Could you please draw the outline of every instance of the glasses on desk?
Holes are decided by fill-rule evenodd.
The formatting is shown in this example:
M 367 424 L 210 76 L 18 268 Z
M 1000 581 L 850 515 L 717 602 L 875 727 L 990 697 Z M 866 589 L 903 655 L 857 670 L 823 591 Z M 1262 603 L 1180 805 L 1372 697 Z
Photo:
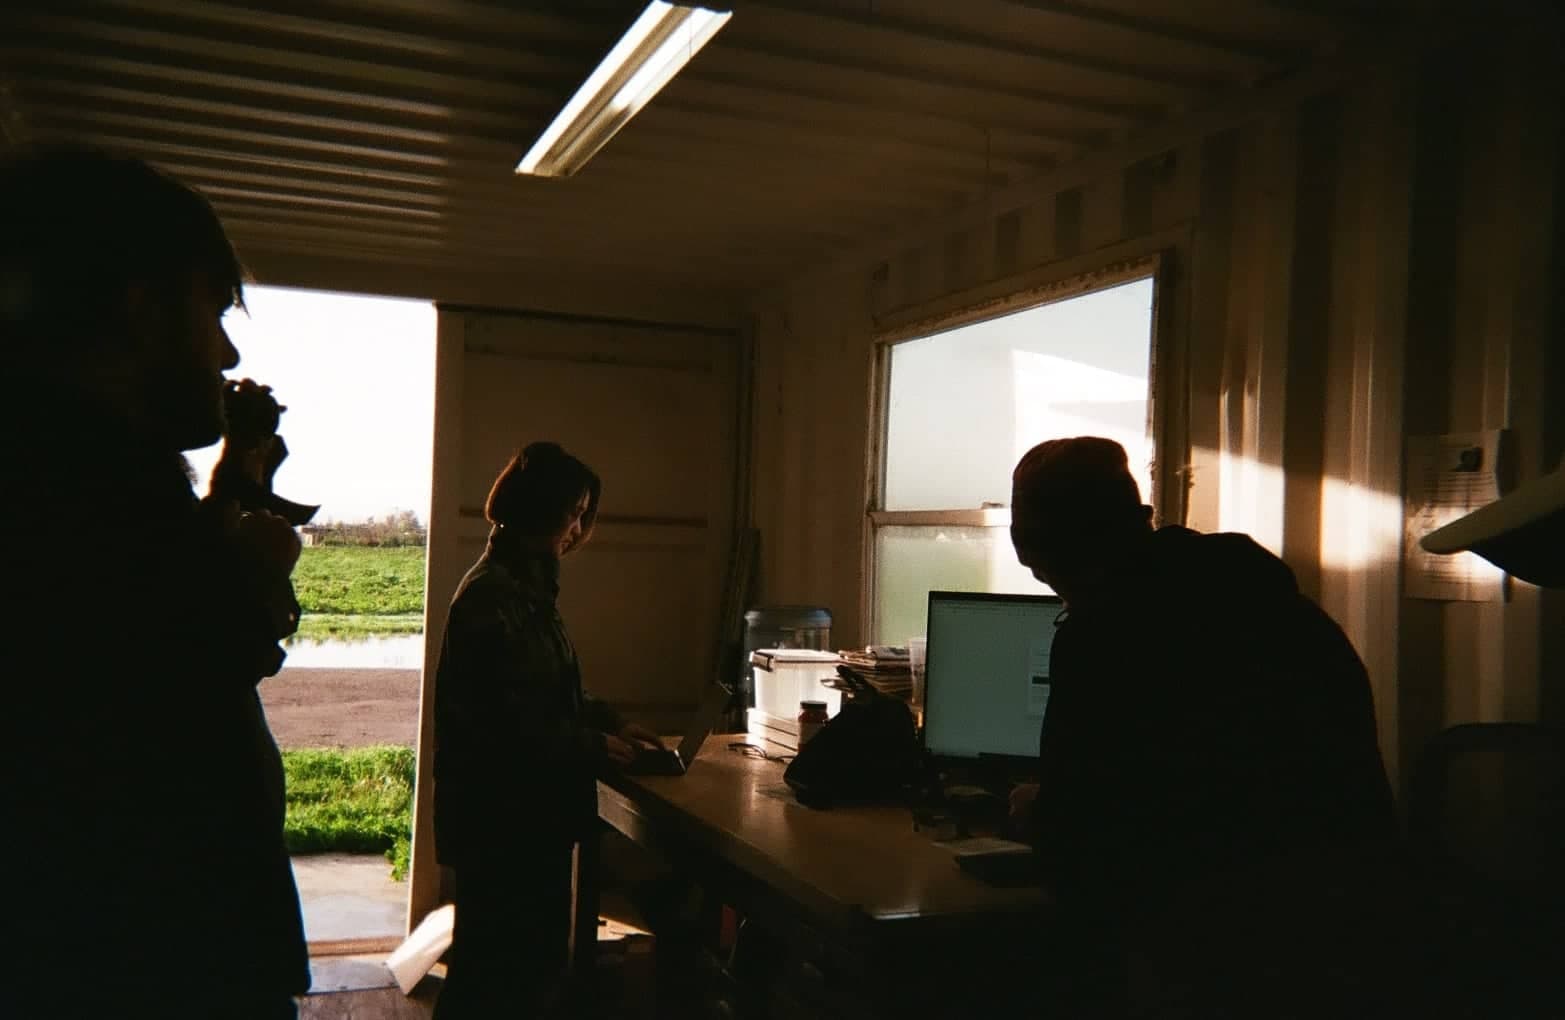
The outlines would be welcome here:
M 727 745 L 730 751 L 750 757 L 786 764 L 793 760 L 794 754 L 770 754 L 761 746 L 745 742 L 732 742 Z

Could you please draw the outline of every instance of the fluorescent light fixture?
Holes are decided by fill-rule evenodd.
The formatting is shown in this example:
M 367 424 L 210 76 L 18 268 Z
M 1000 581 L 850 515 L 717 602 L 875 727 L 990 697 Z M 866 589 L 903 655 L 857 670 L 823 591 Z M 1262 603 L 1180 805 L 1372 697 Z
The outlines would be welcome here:
M 731 17 L 731 12 L 653 0 L 553 120 L 516 167 L 516 173 L 555 177 L 570 176 L 580 169 L 682 68 Z

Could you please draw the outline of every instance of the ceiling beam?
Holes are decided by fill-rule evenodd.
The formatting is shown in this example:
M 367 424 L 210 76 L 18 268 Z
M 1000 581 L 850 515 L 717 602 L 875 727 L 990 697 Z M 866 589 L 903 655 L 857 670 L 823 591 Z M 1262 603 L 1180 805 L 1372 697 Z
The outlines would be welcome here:
M 1062 149 L 1082 144 L 1078 134 L 1062 137 L 1046 133 L 1031 125 L 1013 128 L 977 124 L 969 113 L 962 118 L 873 107 L 844 92 L 797 83 L 754 82 L 738 75 L 704 70 L 680 74 L 644 113 L 650 115 L 665 110 L 686 110 L 696 113 L 719 110 L 761 121 L 803 126 L 828 124 L 862 137 L 873 132 L 935 149 L 979 148 L 987 136 L 993 153 L 1025 163 L 1039 157 L 1056 158 Z
M 413 34 L 427 34 L 432 24 L 438 24 L 440 32 L 451 37 L 484 39 L 492 42 L 498 38 L 536 38 L 548 44 L 601 45 L 605 53 L 645 4 L 639 0 L 619 0 L 610 5 L 589 0 L 528 0 L 524 3 L 497 3 L 468 0 L 272 0 L 268 8 L 287 12 L 302 11 L 309 17 L 324 17 L 330 20 L 400 26 Z M 452 35 L 459 28 L 460 36 Z
M 734 138 L 718 133 L 705 138 L 676 132 L 643 133 L 651 122 L 629 131 L 571 185 L 578 190 L 591 190 L 596 182 L 624 175 L 649 174 L 647 164 L 687 165 L 697 181 L 711 169 L 734 179 L 776 178 L 775 184 L 787 190 L 792 178 L 829 182 L 832 176 L 858 176 L 870 170 L 854 168 L 877 159 L 893 160 L 902 172 L 885 175 L 878 191 L 893 194 L 940 182 L 959 192 L 979 192 L 996 181 L 985 175 L 981 152 L 970 152 L 966 168 L 955 153 L 937 159 L 925 151 L 877 141 L 867 146 L 841 148 L 832 140 L 800 139 L 783 132 L 772 138 L 751 134 Z M 538 182 L 513 182 L 507 150 L 473 151 L 457 144 L 444 148 L 445 156 L 427 158 L 410 167 L 408 150 L 370 150 L 360 145 L 345 153 L 341 143 L 307 139 L 296 131 L 238 131 L 233 117 L 201 116 L 181 120 L 159 117 L 84 111 L 73 104 L 41 104 L 42 120 L 70 140 L 94 140 L 135 152 L 143 139 L 182 146 L 186 157 L 203 152 L 248 157 L 252 162 L 293 157 L 345 164 L 343 174 L 384 172 L 388 182 L 433 185 L 445 180 L 449 189 L 480 188 L 484 178 L 495 188 L 519 189 Z M 457 167 L 489 168 L 481 178 Z M 989 168 L 1024 173 L 1012 162 Z M 205 148 L 187 144 L 196 139 L 208 140 Z M 668 137 L 677 137 L 685 144 L 667 145 Z M 742 125 L 735 129 L 751 133 L 754 126 Z
M 736 297 L 746 284 L 727 281 L 735 274 L 690 274 L 676 265 L 611 273 L 589 266 L 565 263 L 558 258 L 498 265 L 493 261 L 468 266 L 362 257 L 326 249 L 298 252 L 256 246 L 249 261 L 258 284 L 319 288 L 500 308 L 618 316 L 654 321 L 697 323 L 730 328 L 743 321 Z
M 107 149 L 136 154 L 161 165 L 165 165 L 196 161 L 203 164 L 247 168 L 260 172 L 317 174 L 372 186 L 383 185 L 400 185 L 437 192 L 457 186 L 450 178 L 426 173 L 416 173 L 370 165 L 360 162 L 333 162 L 279 155 L 240 152 L 230 148 L 196 143 L 187 135 L 176 132 L 169 136 L 180 141 L 166 141 L 143 134 L 119 134 L 93 127 L 76 127 L 57 121 L 53 126 L 65 135 L 90 136 L 93 144 Z
M 465 159 L 481 166 L 512 168 L 526 143 L 462 130 L 458 124 L 445 131 L 391 124 L 356 115 L 343 116 L 301 113 L 186 96 L 159 94 L 110 86 L 28 82 L 23 85 L 29 109 L 50 109 L 81 117 L 144 117 L 157 124 L 180 123 L 203 132 L 209 128 L 231 136 L 238 128 L 267 135 L 283 134 L 301 143 L 309 139 L 322 146 L 349 147 L 386 154 L 392 162 L 424 161 L 427 165 L 448 166 Z
M 579 193 L 563 201 L 507 205 L 472 200 L 437 208 L 413 208 L 341 198 L 278 186 L 254 187 L 217 183 L 189 174 L 184 179 L 210 197 L 221 209 L 240 203 L 251 209 L 270 209 L 277 213 L 309 212 L 381 223 L 417 235 L 442 235 L 462 231 L 481 233 L 495 225 L 564 223 L 572 230 L 612 234 L 619 230 L 693 224 L 708 232 L 721 230 L 756 231 L 761 228 L 858 238 L 884 225 L 927 214 L 950 204 L 937 194 L 919 198 L 881 195 L 862 188 L 836 193 L 793 194 L 774 190 L 761 202 L 749 188 L 712 186 L 693 194 L 670 193 L 667 189 L 653 189 L 645 195 L 629 196 L 611 191 L 600 195 Z M 800 217 L 831 226 L 801 228 Z
M 731 201 L 736 211 L 754 205 L 757 188 L 773 196 L 772 201 L 828 209 L 834 201 L 851 202 L 864 211 L 866 224 L 909 209 L 930 208 L 950 190 L 901 184 L 897 187 L 877 187 L 872 195 L 853 183 L 834 188 L 829 178 L 805 192 L 788 188 L 789 175 L 786 171 L 771 178 L 699 182 L 700 197 L 684 203 L 654 200 L 690 180 L 688 173 L 640 164 L 633 168 L 634 180 L 648 184 L 641 195 L 630 194 L 618 199 L 600 189 L 575 189 L 556 200 L 541 189 L 528 189 L 526 181 L 505 182 L 509 186 L 459 185 L 437 190 L 414 190 L 378 187 L 347 179 L 342 174 L 321 174 L 242 166 L 236 169 L 223 153 L 211 153 L 183 159 L 154 159 L 159 167 L 215 196 L 236 188 L 277 197 L 282 201 L 301 196 L 301 205 L 350 208 L 366 205 L 368 211 L 428 220 L 431 212 L 445 216 L 466 213 L 479 217 L 537 215 L 541 218 L 558 218 L 561 209 L 574 216 L 576 209 L 607 208 L 620 214 L 639 213 L 637 219 L 690 218 L 687 208 L 723 207 Z
M 245 147 L 244 151 L 264 156 L 278 149 L 396 166 L 417 167 L 438 172 L 451 165 L 451 155 L 439 152 L 415 152 L 401 147 L 395 148 L 305 137 L 286 131 L 226 126 L 220 123 L 198 124 L 199 137 L 210 143 Z M 39 124 L 59 124 L 62 132 L 71 137 L 60 140 L 87 140 L 93 132 L 107 128 L 113 131 L 136 133 L 143 132 L 154 137 L 163 132 L 173 132 L 179 137 L 191 137 L 185 132 L 191 125 L 155 114 L 89 108 L 77 103 L 28 98 L 28 107 Z
M 139 23 L 151 16 L 166 18 L 170 24 L 217 26 L 242 39 L 285 38 L 295 45 L 302 40 L 314 44 L 310 49 L 341 47 L 369 56 L 380 53 L 385 60 L 393 54 L 453 62 L 457 66 L 485 65 L 503 67 L 515 66 L 517 59 L 516 49 L 494 43 L 443 38 L 440 19 L 426 19 L 419 31 L 395 31 L 379 27 L 373 15 L 352 22 L 297 15 L 263 7 L 244 7 L 215 2 L 192 4 L 184 0 L 99 0 L 99 7 L 119 9 Z M 588 36 L 584 33 L 582 43 L 591 44 Z
M 23 84 L 28 93 L 72 103 L 116 104 L 167 117 L 172 110 L 207 116 L 229 123 L 253 122 L 279 126 L 291 130 L 313 130 L 333 137 L 348 136 L 381 141 L 393 141 L 436 149 L 450 145 L 456 133 L 408 126 L 388 120 L 376 120 L 357 114 L 346 116 L 302 113 L 162 91 L 56 80 L 43 83 L 30 81 Z
M 165 161 L 200 164 L 219 158 L 266 167 L 293 159 L 316 164 L 342 158 L 342 177 L 358 173 L 367 180 L 428 186 L 490 198 L 511 191 L 523 197 L 530 189 L 544 201 L 559 202 L 564 196 L 580 208 L 594 201 L 623 214 L 640 201 L 655 210 L 667 205 L 656 183 L 686 181 L 702 188 L 704 203 L 730 202 L 735 209 L 754 204 L 754 188 L 741 168 L 725 176 L 722 187 L 700 178 L 699 171 L 711 165 L 711 157 L 698 153 L 659 156 L 662 161 L 687 160 L 691 170 L 659 173 L 638 156 L 639 144 L 627 140 L 568 183 L 516 179 L 506 164 L 465 163 L 495 168 L 486 178 L 426 159 L 410 164 L 405 153 L 305 140 L 283 133 L 264 134 L 200 124 L 186 125 L 183 132 L 167 120 L 72 110 L 44 110 L 54 140 L 106 145 L 136 154 L 145 138 L 160 148 L 144 151 L 149 157 L 164 153 L 173 158 Z M 927 193 L 910 205 L 899 198 L 926 188 L 917 177 L 907 182 L 889 181 L 866 192 L 862 185 L 847 184 L 835 189 L 814 185 L 827 199 L 813 198 L 817 209 L 829 207 L 832 190 L 849 193 L 842 197 L 862 210 L 873 210 L 876 223 L 886 210 L 925 210 L 942 205 Z M 807 211 L 811 206 L 791 194 L 789 173 L 807 181 L 808 166 L 792 171 L 778 167 L 783 179 L 774 184 L 770 200 Z M 180 144 L 194 138 L 206 139 L 207 147 Z M 639 185 L 639 191 L 615 198 L 628 185 Z M 947 189 L 946 196 L 974 189 Z
M 71 51 L 68 38 L 28 43 L 17 52 L 42 76 L 56 76 L 60 68 L 70 68 L 96 82 L 101 73 L 182 87 L 194 83 L 235 93 L 256 92 L 301 103 L 397 112 L 426 120 L 458 117 L 465 125 L 484 124 L 488 133 L 512 133 L 521 147 L 553 110 L 556 101 L 548 90 L 452 75 L 440 75 L 360 61 L 346 62 L 304 53 L 285 53 L 242 44 L 221 43 L 221 66 L 212 61 L 213 41 L 63 18 L 43 19 L 58 32 L 78 32 L 115 39 L 114 50 Z M 698 102 L 666 94 L 652 110 L 676 110 L 694 114 L 718 113 L 755 126 L 759 107 L 790 110 L 789 125 L 825 137 L 868 138 L 870 128 L 883 133 L 889 120 L 898 128 L 898 139 L 945 155 L 957 143 L 981 150 L 983 135 L 969 123 L 944 123 L 929 117 L 876 113 L 837 92 L 754 85 L 729 75 L 683 75 L 681 81 L 703 81 Z M 993 130 L 990 146 L 1001 159 L 1014 140 L 1025 139 L 1051 146 L 1055 156 L 1061 145 L 1081 145 L 1081 133 L 1063 137 Z M 202 61 L 208 70 L 167 62 L 170 53 Z M 343 86 L 324 87 L 316 84 L 324 72 L 342 80 Z M 365 90 L 377 83 L 395 91 L 391 94 Z M 257 70 L 283 73 L 276 79 L 256 75 Z M 951 135 L 967 136 L 955 143 Z
M 658 256 L 670 243 L 682 240 L 674 235 L 647 236 L 601 242 L 588 237 L 528 231 L 504 238 L 489 238 L 483 244 L 421 241 L 413 245 L 398 237 L 369 230 L 350 235 L 335 227 L 297 222 L 275 222 L 236 215 L 226 221 L 238 252 L 246 259 L 251 248 L 287 246 L 303 251 L 319 246 L 330 246 L 342 251 L 372 253 L 382 257 L 415 260 L 449 259 L 456 264 L 470 265 L 493 259 L 540 259 L 555 257 L 645 268 L 665 266 L 671 262 L 707 268 L 733 263 L 747 267 L 772 266 L 819 251 L 822 246 L 794 244 L 762 248 L 737 244 L 710 245 L 674 260 Z
M 369 165 L 361 161 L 339 162 L 293 158 L 270 153 L 246 153 L 229 146 L 182 144 L 183 136 L 170 134 L 176 141 L 161 140 L 141 134 L 107 132 L 99 126 L 89 125 L 67 129 L 65 135 L 99 146 L 142 156 L 181 178 L 262 186 L 269 185 L 438 208 L 479 202 L 513 204 L 542 199 L 550 184 L 519 179 L 509 173 L 482 180 L 414 173 Z M 593 195 L 604 180 L 623 182 L 633 178 L 652 183 L 702 182 L 687 167 L 711 167 L 710 157 L 695 153 L 685 165 L 664 156 L 651 165 L 630 146 L 622 145 L 609 158 L 594 163 L 591 179 L 581 178 L 566 187 L 579 194 L 584 183 Z M 918 187 L 899 176 L 891 178 L 876 191 L 889 194 L 918 194 Z M 767 176 L 775 175 L 769 187 L 786 186 L 801 170 L 774 164 Z M 753 172 L 736 172 L 727 176 L 755 184 Z
M 966 165 L 982 169 L 986 148 L 983 133 L 969 130 L 962 144 L 948 136 L 940 141 L 883 139 L 861 115 L 857 124 L 845 124 L 840 114 L 831 121 L 795 115 L 788 118 L 783 133 L 769 132 L 776 144 L 832 144 L 867 142 L 872 149 L 884 144 L 900 165 L 911 163 L 950 167 Z M 681 120 L 700 129 L 704 137 L 719 143 L 727 138 L 750 145 L 767 139 L 767 124 L 752 111 L 749 115 L 717 105 L 709 107 L 688 102 L 660 104 L 645 114 L 665 124 Z M 79 71 L 96 65 L 114 73 L 133 73 L 157 84 L 137 86 L 122 80 L 106 85 L 91 82 L 85 89 L 119 88 L 115 98 L 136 97 L 144 106 L 161 105 L 160 97 L 183 83 L 186 76 L 182 69 L 128 66 L 116 61 L 97 61 L 77 56 L 53 57 L 45 53 L 39 57 L 55 68 L 75 66 Z M 282 95 L 297 99 L 308 109 L 310 100 L 327 105 L 345 98 L 335 91 L 281 83 L 250 81 L 211 73 L 193 76 L 199 81 L 235 89 L 247 86 L 268 95 Z M 479 126 L 467 111 L 450 111 L 436 105 L 403 103 L 400 108 L 412 117 L 436 122 L 445 114 L 469 130 Z M 532 130 L 524 120 L 494 118 L 482 127 L 484 135 L 525 139 Z M 990 157 L 993 171 L 1011 176 L 1023 172 L 1036 172 L 1042 160 L 1021 161 L 1008 158 L 998 145 Z M 375 113 L 381 112 L 379 98 L 366 96 L 350 98 Z M 636 122 L 633 130 L 642 134 L 644 120 Z M 723 131 L 705 131 L 708 125 L 722 125 Z M 525 142 L 519 141 L 513 146 L 519 150 Z
M 690 78 L 698 82 L 707 71 L 726 75 L 754 88 L 772 88 L 814 95 L 838 95 L 865 109 L 889 111 L 912 116 L 933 116 L 965 124 L 977 131 L 988 125 L 1021 134 L 1029 133 L 1074 145 L 1091 144 L 1109 137 L 1116 126 L 1126 123 L 1076 111 L 1066 111 L 1026 98 L 1004 95 L 983 89 L 937 84 L 924 75 L 885 72 L 869 61 L 851 65 L 826 64 L 795 55 L 755 51 L 740 53 L 730 49 L 714 52 Z
M 253 248 L 287 247 L 297 251 L 314 251 L 327 245 L 341 252 L 408 260 L 445 261 L 469 266 L 495 260 L 542 260 L 556 257 L 581 264 L 647 269 L 675 262 L 705 273 L 723 267 L 775 266 L 806 253 L 802 246 L 779 246 L 763 249 L 734 246 L 708 247 L 688 253 L 673 261 L 658 256 L 669 244 L 669 236 L 648 236 L 626 239 L 599 240 L 584 234 L 552 235 L 537 231 L 518 232 L 511 236 L 486 238 L 482 244 L 423 239 L 413 243 L 399 236 L 367 228 L 350 234 L 329 224 L 251 218 L 236 213 L 225 220 L 242 258 Z
M 34 79 L 46 77 L 58 86 L 70 81 L 79 87 L 119 89 L 121 93 L 161 97 L 176 95 L 229 96 L 235 102 L 254 108 L 259 98 L 265 109 L 280 113 L 290 110 L 305 115 L 312 110 L 390 118 L 386 123 L 440 127 L 456 122 L 498 134 L 524 135 L 531 130 L 533 121 L 547 115 L 548 106 L 538 93 L 530 96 L 520 89 L 515 98 L 516 113 L 504 116 L 435 102 L 412 100 L 385 93 L 328 87 L 196 69 L 175 65 L 146 63 L 93 54 L 65 52 L 51 48 L 28 49 L 23 59 L 16 59 L 16 49 L 0 47 L 0 60 L 25 70 Z
M 404 96 L 420 96 L 431 102 L 459 98 L 504 107 L 532 87 L 548 90 L 553 105 L 574 87 L 580 71 L 579 62 L 550 51 L 513 54 L 503 78 L 484 75 L 472 64 L 453 70 L 433 70 L 407 62 L 394 62 L 260 44 L 221 33 L 195 34 L 193 25 L 181 25 L 178 31 L 56 15 L 38 15 L 28 22 L 26 40 L 31 47 L 43 42 L 84 51 L 83 41 L 93 44 L 91 49 L 146 63 L 168 63 L 172 56 L 191 58 L 206 67 L 232 67 L 247 71 L 280 72 L 291 80 L 333 81 L 385 86 Z
M 284 191 L 274 187 L 247 187 L 235 184 L 189 181 L 186 183 L 198 183 L 201 191 L 217 205 L 229 200 L 244 200 L 276 203 L 290 209 L 313 208 L 364 214 L 378 218 L 383 217 L 439 224 L 446 218 L 442 209 L 410 206 L 404 202 L 395 203 L 375 202 L 340 196 L 309 194 L 298 191 Z
M 1155 39 L 1271 64 L 1292 64 L 1308 56 L 1307 48 L 1258 40 L 1196 27 L 1189 24 L 1142 13 L 1130 14 L 1067 0 L 1001 0 L 1006 3 L 1075 21 L 1107 27 Z
M 1172 68 L 1154 66 L 983 35 L 949 24 L 912 19 L 879 11 L 845 9 L 839 4 L 827 5 L 808 4 L 796 0 L 786 5 L 774 5 L 763 2 L 745 2 L 743 8 L 748 24 L 742 26 L 760 37 L 773 38 L 784 37 L 811 38 L 811 32 L 787 32 L 786 23 L 789 18 L 814 21 L 817 32 L 840 34 L 843 25 L 901 38 L 922 46 L 960 46 L 980 53 L 1001 54 L 1055 67 L 1074 74 L 1094 75 L 1142 85 L 1193 91 L 1206 91 L 1226 85 L 1224 78 Z M 752 51 L 755 47 L 748 30 L 739 40 L 725 38 L 724 42 Z M 783 26 L 763 24 L 755 15 L 769 16 Z M 831 58 L 809 53 L 808 58 L 831 62 Z M 774 51 L 776 47 L 765 44 L 760 52 Z M 736 17 L 732 28 L 742 27 Z
M 279 188 L 298 193 L 321 195 L 337 195 L 350 199 L 376 201 L 413 208 L 423 207 L 438 210 L 449 205 L 449 191 L 386 187 L 314 174 L 302 175 L 300 171 L 262 165 L 246 169 L 232 169 L 230 160 L 222 153 L 203 153 L 192 159 L 157 158 L 141 148 L 137 154 L 148 159 L 166 173 L 186 182 L 200 181 L 204 187 L 214 182 L 232 186 L 249 186 L 266 189 Z
M 252 273 L 256 283 L 408 297 L 444 302 L 480 301 L 494 308 L 551 307 L 603 314 L 607 302 L 619 303 L 634 294 L 645 296 L 660 288 L 666 300 L 681 301 L 687 296 L 711 295 L 716 307 L 727 310 L 752 280 L 768 276 L 772 269 L 717 265 L 649 274 L 647 267 L 588 261 L 563 262 L 559 257 L 493 258 L 457 263 L 444 259 L 409 260 L 378 252 L 367 253 L 326 245 L 304 250 L 285 244 L 255 246 Z
M 295 196 L 306 206 L 355 209 L 391 218 L 425 222 L 439 216 L 447 221 L 466 214 L 482 221 L 498 218 L 549 220 L 568 219 L 582 229 L 602 229 L 601 219 L 631 223 L 664 219 L 697 220 L 725 219 L 740 225 L 768 219 L 775 212 L 831 224 L 831 229 L 851 235 L 905 216 L 920 215 L 952 205 L 970 190 L 913 182 L 893 189 L 871 179 L 803 181 L 791 188 L 787 179 L 759 186 L 737 175 L 699 180 L 687 174 L 639 166 L 629 167 L 622 173 L 595 169 L 592 179 L 542 183 L 518 180 L 509 191 L 453 188 L 429 202 L 427 192 L 416 201 L 386 200 L 318 188 L 313 181 L 255 178 L 228 181 L 204 174 L 201 164 L 162 164 L 176 166 L 181 177 L 215 197 L 237 193 L 286 208 Z M 791 228 L 808 230 L 795 219 Z M 777 227 L 791 227 L 785 218 Z
M 726 166 L 740 171 L 763 170 L 768 166 L 801 162 L 828 168 L 876 163 L 890 185 L 902 178 L 939 178 L 981 185 L 987 174 L 1018 174 L 1046 162 L 987 157 L 982 135 L 969 138 L 966 145 L 939 149 L 876 135 L 868 130 L 856 136 L 849 131 L 746 119 L 726 111 L 697 114 L 683 110 L 661 109 L 645 112 L 645 121 L 632 125 L 596 158 L 603 159 L 637 152 L 652 157 L 658 150 L 675 157 L 688 153 L 690 157 L 703 162 L 733 153 Z
M 426 101 L 414 101 L 368 92 L 332 88 L 84 54 L 11 48 L 0 55 L 33 70 L 35 79 L 48 82 L 47 88 L 79 100 L 115 100 L 227 115 L 243 115 L 289 125 L 395 136 L 414 141 L 434 142 L 441 127 L 459 126 L 465 132 L 521 150 L 553 110 L 553 99 L 546 91 L 515 87 L 510 114 Z M 1047 118 L 1022 113 L 1021 106 L 1033 109 L 1030 100 L 973 90 L 962 107 L 960 90 L 952 92 L 918 82 L 910 92 L 886 87 L 884 93 L 900 96 L 893 104 L 864 95 L 847 101 L 857 110 L 901 109 L 913 114 L 947 116 L 957 108 L 986 110 L 983 120 L 1000 128 L 1062 144 L 1083 145 L 1103 138 L 1102 128 L 1038 128 Z M 194 96 L 184 91 L 192 85 L 220 92 Z M 252 93 L 271 99 L 264 107 L 246 101 Z M 757 93 L 768 89 L 753 80 L 741 83 Z M 854 71 L 854 77 L 882 77 L 873 72 Z M 116 84 L 104 79 L 105 74 L 119 76 Z M 922 97 L 922 102 L 907 102 L 909 96 Z M 418 120 L 435 130 L 417 128 Z M 232 100 L 221 98 L 222 91 L 232 95 Z M 330 110 L 331 116 L 311 111 Z
M 727 53 L 740 61 L 758 56 L 808 67 L 821 67 L 871 74 L 882 79 L 915 83 L 922 87 L 986 96 L 1019 104 L 1024 103 L 1058 116 L 1073 117 L 1103 128 L 1155 119 L 1165 111 L 1165 105 L 1150 99 L 1133 101 L 1094 97 L 1088 94 L 1062 92 L 1058 90 L 1003 82 L 973 74 L 958 74 L 905 64 L 862 54 L 849 57 L 841 57 L 768 42 L 761 46 L 735 47 Z M 719 58 L 713 57 L 706 63 L 716 63 Z

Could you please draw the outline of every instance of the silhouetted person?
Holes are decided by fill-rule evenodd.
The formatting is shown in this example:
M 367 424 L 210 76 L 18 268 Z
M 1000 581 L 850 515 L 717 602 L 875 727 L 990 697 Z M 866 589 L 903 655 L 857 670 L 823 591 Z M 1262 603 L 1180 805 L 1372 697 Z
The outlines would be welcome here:
M 493 526 L 486 551 L 463 580 L 451 604 L 437 673 L 434 816 L 437 858 L 454 871 L 456 916 L 447 978 L 436 1007 L 438 1020 L 569 1015 L 566 976 L 572 904 L 572 847 L 596 826 L 596 776 L 610 764 L 628 765 L 640 745 L 662 746 L 657 736 L 584 693 L 578 659 L 556 604 L 561 560 L 588 540 L 597 516 L 602 483 L 591 469 L 553 443 L 533 443 L 512 458 L 491 487 L 484 513 Z
M 1389 870 L 1397 838 L 1392 799 L 1378 748 L 1374 710 L 1365 668 L 1340 628 L 1298 589 L 1289 567 L 1245 536 L 1153 527 L 1119 444 L 1086 436 L 1043 443 L 1024 455 L 1013 474 L 1012 537 L 1019 560 L 1067 602 L 1051 652 L 1052 694 L 1040 736 L 1039 781 L 1029 823 L 1062 909 L 1058 948 L 1087 1015 L 1222 1016 L 1343 1016 L 1371 1006 L 1375 973 L 1387 964 L 1386 949 L 1366 941 L 1396 910 L 1373 894 Z
M 221 436 L 223 372 L 239 362 L 220 320 L 241 298 L 241 267 L 213 210 L 199 195 L 141 162 L 74 150 L 22 155 L 0 164 L 0 349 L 7 365 L 0 457 L 4 478 L 4 568 L 11 639 L 3 689 L 5 933 L 9 977 L 0 1011 L 19 1016 L 292 1016 L 309 979 L 298 898 L 283 840 L 283 774 L 255 687 L 283 661 L 280 641 L 298 622 L 289 579 L 299 542 L 285 521 L 194 496 L 181 451 L 210 445 Z

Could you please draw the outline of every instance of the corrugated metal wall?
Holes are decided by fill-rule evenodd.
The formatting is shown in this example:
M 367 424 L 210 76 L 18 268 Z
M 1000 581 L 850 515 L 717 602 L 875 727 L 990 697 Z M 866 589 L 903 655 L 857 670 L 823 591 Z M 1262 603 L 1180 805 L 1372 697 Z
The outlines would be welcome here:
M 1560 233 L 1564 82 L 1552 40 L 1518 36 L 1415 57 L 1363 81 L 1272 106 L 1239 126 L 1185 141 L 1014 209 L 995 209 L 979 226 L 779 291 L 757 302 L 756 521 L 762 532 L 764 595 L 775 601 L 819 601 L 833 608 L 839 645 L 867 640 L 861 600 L 870 386 L 876 333 L 888 325 L 974 303 L 984 297 L 1149 250 L 1165 252 L 1167 270 L 1160 292 L 1159 338 L 1168 384 L 1159 395 L 1168 423 L 1159 474 L 1164 508 L 1202 530 L 1244 530 L 1286 557 L 1304 585 L 1346 627 L 1372 670 L 1388 764 L 1396 771 L 1441 726 L 1461 721 L 1565 716 L 1565 692 L 1547 685 L 1565 663 L 1559 645 L 1565 619 L 1559 600 L 1518 582 L 1508 604 L 1425 603 L 1401 597 L 1402 453 L 1407 435 L 1506 426 L 1516 430 L 1519 477 L 1533 477 L 1558 461 L 1565 441 L 1564 319 L 1550 284 L 1565 266 Z

